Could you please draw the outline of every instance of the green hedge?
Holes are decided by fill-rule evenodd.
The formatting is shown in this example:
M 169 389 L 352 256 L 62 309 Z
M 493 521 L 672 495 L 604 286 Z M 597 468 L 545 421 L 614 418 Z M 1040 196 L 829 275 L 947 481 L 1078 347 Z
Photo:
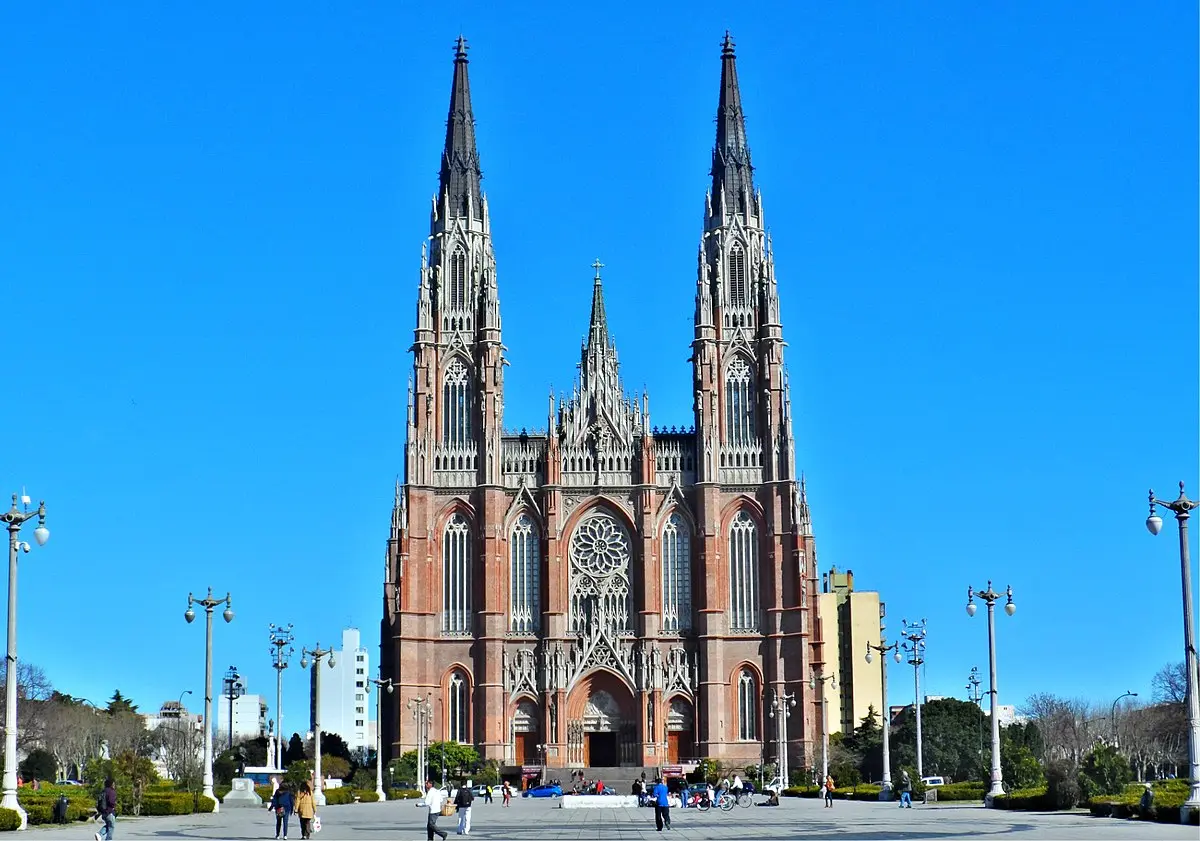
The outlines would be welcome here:
M 143 794 L 140 815 L 147 816 L 179 815 L 192 814 L 195 810 L 196 800 L 191 793 L 185 792 Z
M 1008 794 L 996 796 L 992 802 L 994 808 L 1008 810 L 1033 811 L 1055 811 L 1046 786 L 1015 790 Z
M 938 802 L 948 802 L 983 801 L 985 792 L 988 788 L 988 784 L 981 782 L 959 782 L 936 787 L 937 797 Z
M 418 799 L 422 797 L 422 793 L 414 789 L 389 789 L 386 793 L 388 800 L 403 800 Z
M 1139 783 L 1130 784 L 1121 795 L 1106 795 L 1095 797 L 1088 802 L 1087 807 L 1093 816 L 1126 819 L 1154 820 L 1160 823 L 1180 823 L 1180 808 L 1186 800 L 1189 792 L 1187 780 L 1166 780 L 1152 783 L 1154 794 L 1154 811 L 1149 817 L 1141 814 L 1140 799 L 1144 790 L 1143 785 Z
M 261 798 L 264 804 L 269 803 L 271 799 L 273 791 L 271 785 L 258 785 L 254 787 L 255 793 Z
M 20 816 L 15 810 L 0 808 L 0 831 L 14 831 L 18 829 L 21 823 Z
M 354 791 L 346 787 L 328 789 L 324 792 L 327 805 L 342 805 L 349 804 L 354 802 Z
M 356 790 L 357 797 L 360 802 L 379 802 L 379 797 L 378 792 L 374 790 Z
M 851 788 L 845 789 L 835 789 L 833 793 L 834 799 L 851 800 L 878 800 L 881 787 L 873 784 L 860 784 Z M 816 798 L 821 797 L 822 789 L 816 786 L 794 786 L 786 789 L 782 792 L 783 796 L 793 797 Z

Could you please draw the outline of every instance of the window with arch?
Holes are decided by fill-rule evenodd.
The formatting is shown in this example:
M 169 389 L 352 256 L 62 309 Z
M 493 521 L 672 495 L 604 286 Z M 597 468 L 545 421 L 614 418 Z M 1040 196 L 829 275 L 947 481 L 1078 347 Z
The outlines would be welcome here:
M 452 254 L 450 262 L 450 275 L 449 294 L 445 302 L 448 308 L 454 311 L 462 311 L 466 309 L 466 254 L 460 245 Z
M 662 541 L 662 629 L 671 633 L 691 630 L 691 588 L 690 531 L 686 520 L 676 511 L 668 519 L 664 527 Z
M 449 634 L 469 634 L 471 630 L 471 591 L 472 545 L 470 524 L 462 514 L 456 512 L 448 521 L 443 534 L 443 581 L 442 632 Z
M 471 440 L 471 397 L 470 372 L 461 358 L 455 358 L 449 366 L 445 374 L 443 386 L 443 443 L 449 446 L 463 447 Z
M 746 511 L 739 511 L 731 524 L 729 544 L 731 605 L 731 631 L 759 631 L 759 546 L 756 523 Z
M 738 741 L 758 741 L 758 699 L 757 682 L 752 672 L 748 669 L 743 669 L 738 677 L 737 694 L 738 728 Z
M 540 614 L 540 584 L 539 580 L 540 552 L 539 535 L 535 521 L 527 514 L 522 513 L 517 519 L 510 535 L 510 632 L 518 634 L 535 634 L 538 629 Z
M 745 251 L 740 244 L 735 244 L 731 250 L 728 258 L 729 270 L 729 296 L 731 305 L 736 308 L 748 308 L 750 304 L 747 288 Z
M 732 445 L 749 445 L 756 442 L 756 435 L 754 423 L 754 404 L 753 373 L 750 363 L 743 357 L 739 355 L 732 360 L 726 370 L 725 387 L 726 417 L 726 435 L 728 443 Z
M 470 708 L 469 691 L 469 685 L 465 674 L 457 669 L 451 676 L 448 689 L 449 695 L 448 712 L 448 735 L 449 741 L 465 744 L 469 742 L 469 712 Z

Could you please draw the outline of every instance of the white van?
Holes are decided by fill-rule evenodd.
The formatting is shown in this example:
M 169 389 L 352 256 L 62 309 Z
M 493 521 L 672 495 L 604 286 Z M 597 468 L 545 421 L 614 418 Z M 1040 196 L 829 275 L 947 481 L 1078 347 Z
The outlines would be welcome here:
M 945 784 L 944 778 L 941 776 L 927 776 L 921 778 L 921 782 L 928 787 L 937 787 Z

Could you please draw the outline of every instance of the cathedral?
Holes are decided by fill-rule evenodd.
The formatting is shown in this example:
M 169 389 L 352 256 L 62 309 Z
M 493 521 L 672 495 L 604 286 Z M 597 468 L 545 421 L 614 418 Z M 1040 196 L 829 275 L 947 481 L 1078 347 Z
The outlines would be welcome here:
M 627 395 L 607 324 L 600 261 L 596 261 L 591 314 L 573 392 L 549 403 L 545 433 L 512 432 L 503 427 L 505 361 L 500 318 L 500 286 L 490 233 L 490 204 L 482 189 L 464 40 L 458 39 L 438 189 L 422 254 L 402 479 L 397 485 L 387 552 L 381 647 L 382 674 L 397 682 L 381 722 L 386 757 L 417 749 L 421 720 L 411 712 L 419 700 L 428 710 L 427 739 L 468 743 L 510 775 L 535 764 L 564 779 L 568 769 L 657 768 L 713 757 L 729 768 L 777 761 L 782 740 L 792 770 L 820 765 L 819 684 L 809 680 L 821 671 L 815 547 L 803 481 L 796 472 L 790 396 L 773 254 L 746 136 L 733 42 L 727 33 L 722 47 L 716 137 L 699 246 L 691 350 L 694 428 L 668 430 L 651 426 L 648 398 Z

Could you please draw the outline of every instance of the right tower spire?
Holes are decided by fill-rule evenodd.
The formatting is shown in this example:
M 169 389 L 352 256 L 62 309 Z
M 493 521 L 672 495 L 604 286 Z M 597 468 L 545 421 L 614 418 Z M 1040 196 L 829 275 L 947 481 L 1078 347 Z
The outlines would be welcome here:
M 734 41 L 727 30 L 722 46 L 721 84 L 717 114 L 717 137 L 713 152 L 711 196 L 719 214 L 723 215 L 730 212 L 745 215 L 754 196 L 753 173 L 738 82 Z

